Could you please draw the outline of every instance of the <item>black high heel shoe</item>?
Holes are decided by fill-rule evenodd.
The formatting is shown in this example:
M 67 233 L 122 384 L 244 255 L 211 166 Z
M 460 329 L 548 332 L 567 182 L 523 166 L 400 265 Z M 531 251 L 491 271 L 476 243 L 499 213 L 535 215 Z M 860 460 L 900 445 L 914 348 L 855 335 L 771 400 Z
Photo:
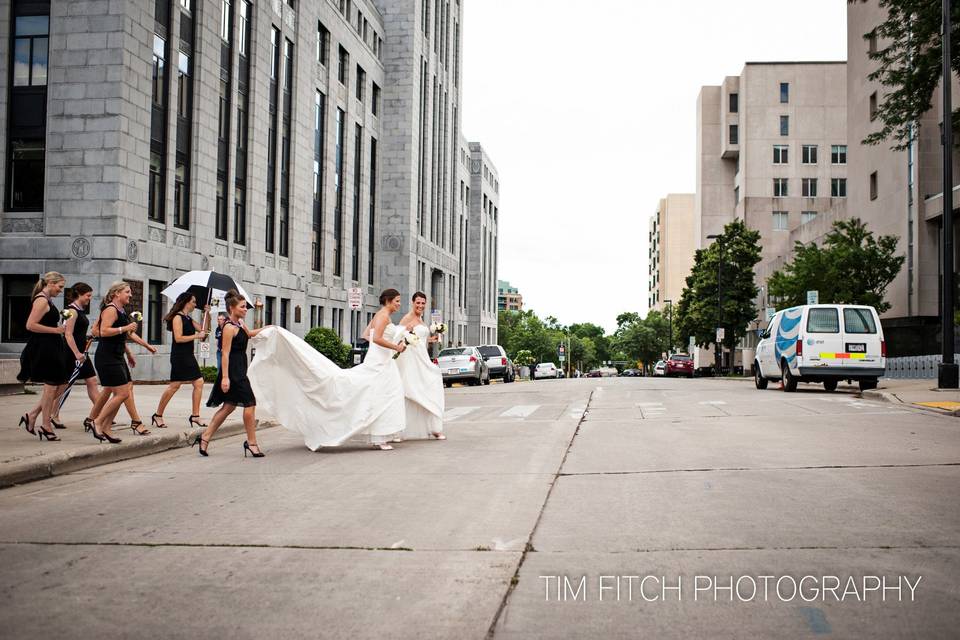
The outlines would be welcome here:
M 160 414 L 156 414 L 156 413 L 151 416 L 151 426 L 159 428 L 167 428 L 165 422 L 161 422 L 157 419 L 161 419 L 164 417 Z
M 204 424 L 199 421 L 200 415 L 192 415 L 188 417 L 188 421 L 190 428 L 205 428 L 209 425 Z
M 198 434 L 195 439 L 191 444 L 191 448 L 194 446 L 199 445 L 198 450 L 200 455 L 206 457 L 209 455 L 205 448 L 204 449 L 203 444 L 209 444 L 209 441 L 203 439 L 202 435 Z
M 131 421 L 130 429 L 137 435 L 142 436 L 150 435 L 148 434 L 152 433 L 147 429 L 143 427 L 142 421 Z
M 246 459 L 248 451 L 254 458 L 265 457 L 265 455 L 260 449 L 258 444 L 249 445 L 248 441 L 244 441 L 243 446 L 244 452 L 244 456 Z M 257 451 L 255 452 L 252 447 L 256 447 Z
M 33 429 L 29 422 L 29 414 L 24 414 L 20 419 L 18 426 L 23 426 L 27 432 L 32 435 L 36 435 L 35 426 Z
M 94 431 L 94 420 L 88 417 L 83 420 L 84 432 Z
M 66 429 L 66 426 L 62 423 L 58 422 L 55 420 L 51 418 L 51 423 L 54 427 L 56 429 Z
M 58 441 L 61 439 L 53 432 L 48 432 L 41 426 L 37 432 L 39 439 L 43 440 L 44 438 L 49 441 Z
M 101 433 L 100 436 L 112 444 L 117 444 L 122 442 L 122 439 L 114 437 L 106 433 Z

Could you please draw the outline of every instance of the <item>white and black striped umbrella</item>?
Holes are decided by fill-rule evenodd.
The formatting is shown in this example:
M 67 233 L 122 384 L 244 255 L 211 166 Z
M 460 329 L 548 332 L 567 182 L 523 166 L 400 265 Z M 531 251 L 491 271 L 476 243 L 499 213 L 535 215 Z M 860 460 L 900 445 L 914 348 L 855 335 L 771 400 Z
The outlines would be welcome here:
M 211 298 L 222 298 L 228 290 L 234 289 L 240 293 L 250 304 L 253 300 L 249 295 L 231 276 L 213 271 L 191 271 L 178 278 L 163 290 L 162 294 L 171 300 L 176 300 L 179 295 L 188 290 L 192 290 L 197 299 L 197 306 L 202 307 L 210 302 Z

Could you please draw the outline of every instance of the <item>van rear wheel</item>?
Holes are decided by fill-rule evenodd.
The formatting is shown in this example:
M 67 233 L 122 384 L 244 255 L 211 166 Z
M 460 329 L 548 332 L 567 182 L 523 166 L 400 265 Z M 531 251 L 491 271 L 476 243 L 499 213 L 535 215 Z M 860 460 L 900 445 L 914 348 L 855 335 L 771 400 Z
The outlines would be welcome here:
M 823 382 L 824 388 L 827 392 L 832 392 L 836 390 L 838 386 L 838 381 L 835 379 L 831 380 L 826 380 Z
M 795 392 L 797 387 L 797 381 L 790 371 L 787 362 L 782 362 L 782 375 L 781 379 L 784 392 Z
M 859 385 L 860 391 L 872 390 L 877 388 L 878 382 L 876 379 L 871 379 L 867 380 L 860 380 Z

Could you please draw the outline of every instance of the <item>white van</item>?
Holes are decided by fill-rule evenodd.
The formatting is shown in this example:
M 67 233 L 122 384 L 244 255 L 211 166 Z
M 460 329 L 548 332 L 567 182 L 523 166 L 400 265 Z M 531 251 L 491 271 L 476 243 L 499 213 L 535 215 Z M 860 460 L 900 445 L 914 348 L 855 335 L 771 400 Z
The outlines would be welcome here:
M 886 347 L 878 314 L 873 307 L 858 305 L 802 305 L 777 312 L 764 332 L 757 347 L 754 365 L 755 382 L 757 389 L 766 389 L 769 380 L 781 380 L 785 392 L 795 392 L 798 382 L 822 383 L 827 391 L 835 390 L 840 380 L 858 381 L 861 390 L 874 389 L 885 370 Z

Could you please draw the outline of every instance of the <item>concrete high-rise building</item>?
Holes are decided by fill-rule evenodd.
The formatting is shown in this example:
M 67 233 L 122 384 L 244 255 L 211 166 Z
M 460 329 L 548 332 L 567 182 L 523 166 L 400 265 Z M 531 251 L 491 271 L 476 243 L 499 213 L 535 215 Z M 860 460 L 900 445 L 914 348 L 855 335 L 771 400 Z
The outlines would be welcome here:
M 648 305 L 650 309 L 663 310 L 667 300 L 677 304 L 686 285 L 686 278 L 689 274 L 694 263 L 694 254 L 697 247 L 696 228 L 694 213 L 695 194 L 670 194 L 660 200 L 656 214 L 650 218 L 649 244 Z
M 920 119 L 915 138 L 905 151 L 891 151 L 892 140 L 870 147 L 860 142 L 880 127 L 873 117 L 878 104 L 882 102 L 886 89 L 868 77 L 879 65 L 867 55 L 889 43 L 865 36 L 886 19 L 888 13 L 874 0 L 862 3 L 850 3 L 847 7 L 847 122 L 850 143 L 849 166 L 848 212 L 863 219 L 876 235 L 893 235 L 899 238 L 898 250 L 906 259 L 902 269 L 886 292 L 886 299 L 892 306 L 882 317 L 889 354 L 894 355 L 939 354 L 939 318 L 941 305 L 942 161 L 939 127 L 942 120 L 942 101 L 940 88 L 935 89 L 932 99 L 933 107 Z M 954 152 L 954 189 L 960 182 L 960 154 Z M 960 91 L 955 80 L 953 84 L 954 105 L 959 104 Z M 960 229 L 955 221 L 954 248 L 960 246 Z
M 497 278 L 499 198 L 499 179 L 498 172 L 489 156 L 479 143 L 471 142 L 469 146 L 471 161 L 470 170 L 469 227 L 467 235 L 468 255 L 467 265 L 468 325 L 467 340 L 469 344 L 496 344 L 498 339 L 497 322 Z
M 0 106 L 4 201 L 0 217 L 0 351 L 15 355 L 22 347 L 30 289 L 40 272 L 58 270 L 72 283 L 82 279 L 102 293 L 113 280 L 128 279 L 135 294 L 131 306 L 144 311 L 143 337 L 160 346 L 158 357 L 141 359 L 140 378 L 164 378 L 170 339 L 160 320 L 169 303 L 159 294 L 165 284 L 191 268 L 228 272 L 264 304 L 262 318 L 302 335 L 313 326 L 331 326 L 346 342 L 356 338 L 376 309 L 380 289 L 393 286 L 408 299 L 417 288 L 425 291 L 446 322 L 463 334 L 481 335 L 490 325 L 483 307 L 473 311 L 461 281 L 495 282 L 495 259 L 469 266 L 466 261 L 469 175 L 460 121 L 462 0 L 275 0 L 0 0 Z M 347 301 L 350 288 L 363 289 L 363 308 L 352 312 Z
M 513 287 L 508 281 L 498 281 L 497 285 L 498 289 L 498 311 L 522 311 L 523 307 L 523 297 L 518 288 Z

